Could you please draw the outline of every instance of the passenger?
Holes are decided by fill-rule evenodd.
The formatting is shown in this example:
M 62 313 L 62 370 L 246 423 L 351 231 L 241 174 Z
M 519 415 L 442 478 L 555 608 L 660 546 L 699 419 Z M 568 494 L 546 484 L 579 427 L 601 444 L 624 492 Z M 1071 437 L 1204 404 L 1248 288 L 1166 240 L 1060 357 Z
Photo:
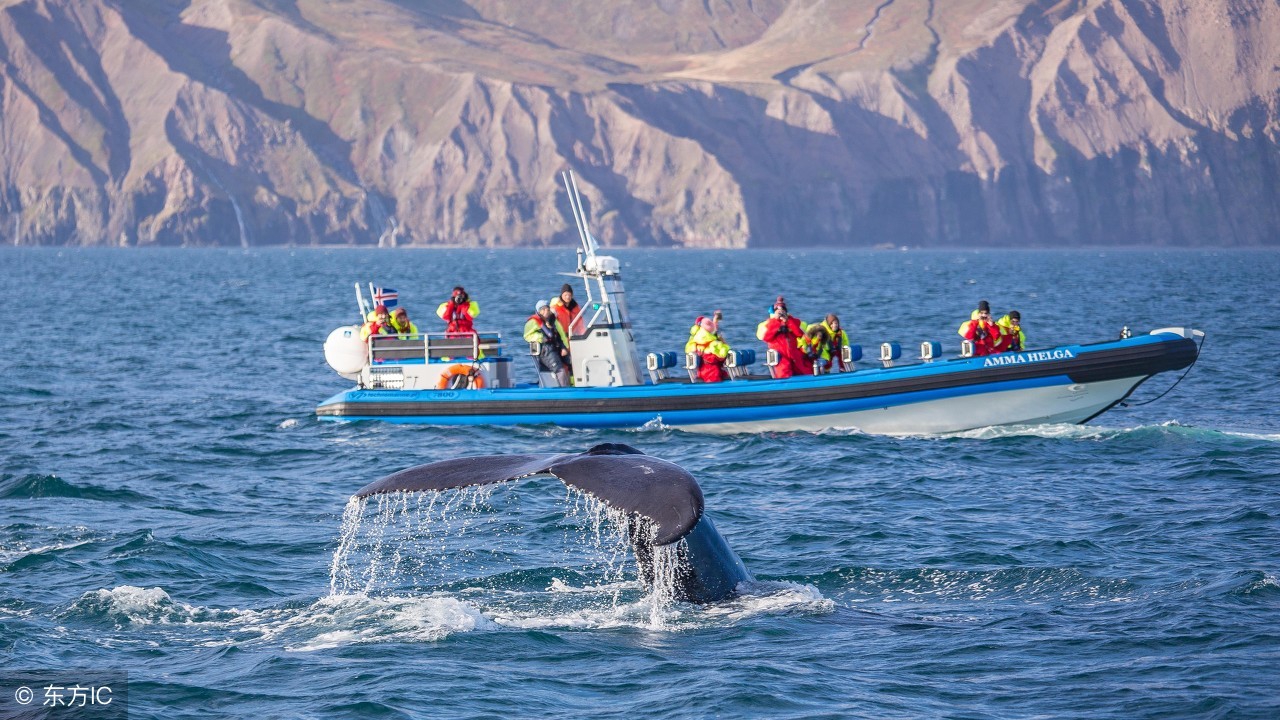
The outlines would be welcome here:
M 1001 330 L 991 321 L 989 303 L 985 300 L 981 300 L 977 308 L 971 316 L 971 319 L 961 324 L 957 333 L 973 343 L 973 355 L 978 356 L 990 355 L 999 352 L 998 345 L 1001 341 Z
M 565 283 L 562 287 L 559 295 L 552 300 L 550 304 L 555 312 L 562 326 L 568 335 L 584 335 L 583 320 L 580 316 L 581 307 L 574 298 L 574 291 L 570 284 Z
M 729 375 L 724 366 L 731 348 L 720 337 L 716 320 L 703 317 L 699 321 L 685 347 L 685 352 L 696 354 L 702 359 L 698 369 L 698 377 L 703 383 L 714 383 L 729 379 Z
M 568 330 L 570 321 L 570 313 L 566 308 L 565 304 L 561 296 L 557 296 L 550 301 L 550 307 L 556 317 L 561 328 L 565 330 L 567 337 L 571 334 Z M 571 377 L 573 373 L 571 365 L 567 369 Z
M 389 321 L 389 314 L 385 305 L 378 305 L 367 315 L 367 321 L 361 326 L 361 339 L 366 342 L 371 335 L 385 335 L 394 333 Z
M 1016 310 L 1012 310 L 998 320 L 997 324 L 1002 334 L 1002 342 L 1001 351 L 1022 352 L 1026 347 L 1025 334 L 1022 330 L 1020 323 L 1020 313 Z
M 830 335 L 823 324 L 819 323 L 808 327 L 800 340 L 800 348 L 803 354 L 801 369 L 808 375 L 823 374 L 829 371 L 831 364 L 828 347 Z
M 541 370 L 554 373 L 560 386 L 565 388 L 570 384 L 567 367 L 571 361 L 568 348 L 568 338 L 547 301 L 539 300 L 535 307 L 535 314 L 528 318 L 523 333 L 524 340 L 531 343 L 536 342 L 541 344 L 539 352 L 535 358 Z
M 390 322 L 391 332 L 398 335 L 409 336 L 409 339 L 418 339 L 419 330 L 416 325 L 408 317 L 406 308 L 397 306 L 390 316 Z
M 471 299 L 462 286 L 455 286 L 450 299 L 440 304 L 437 310 L 437 315 L 447 323 L 446 332 L 453 334 L 475 334 L 473 321 L 480 313 L 479 304 Z
M 800 347 L 800 340 L 806 327 L 802 321 L 789 315 L 784 297 L 779 296 L 775 302 L 770 316 L 757 327 L 757 337 L 778 353 L 778 364 L 772 368 L 774 378 L 787 378 L 803 371 L 804 355 Z
M 833 313 L 829 313 L 821 324 L 825 328 L 828 334 L 828 338 L 823 357 L 828 361 L 828 371 L 833 369 L 844 373 L 847 369 L 843 356 L 843 347 L 850 344 L 849 336 L 842 328 L 838 317 Z

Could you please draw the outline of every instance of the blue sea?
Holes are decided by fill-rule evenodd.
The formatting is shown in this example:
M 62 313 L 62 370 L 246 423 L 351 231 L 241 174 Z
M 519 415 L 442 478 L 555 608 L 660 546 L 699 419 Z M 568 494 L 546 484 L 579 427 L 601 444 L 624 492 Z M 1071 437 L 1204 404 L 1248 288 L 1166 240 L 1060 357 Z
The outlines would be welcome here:
M 980 298 L 1022 313 L 1030 347 L 1099 340 L 1170 325 L 1205 330 L 1202 357 L 1168 394 L 1181 372 L 1152 378 L 1129 401 L 1087 424 L 987 428 L 947 437 L 876 437 L 845 429 L 820 433 L 704 435 L 653 427 L 593 432 L 548 426 L 453 428 L 317 421 L 314 406 L 349 385 L 326 367 L 320 345 L 333 327 L 358 322 L 353 283 L 389 284 L 424 330 L 438 326 L 432 312 L 454 284 L 464 284 L 483 309 L 478 324 L 515 337 L 537 301 L 555 295 L 574 262 L 572 250 L 0 249 L 0 301 L 6 321 L 0 421 L 0 717 L 25 717 L 15 695 L 20 673 L 43 673 L 67 686 L 106 672 L 127 677 L 129 718 L 634 718 L 1277 718 L 1280 708 L 1280 251 L 1122 250 L 1020 251 L 618 251 L 641 351 L 677 349 L 695 317 L 722 308 L 730 344 L 755 348 L 754 327 L 780 293 L 802 319 L 835 311 L 863 347 L 938 339 L 954 352 L 957 327 Z M 364 519 L 361 552 L 338 552 L 355 530 L 342 524 L 350 495 L 364 484 L 408 466 L 472 454 L 582 451 L 600 442 L 622 442 L 686 467 L 703 487 L 708 514 L 760 583 L 741 599 L 704 607 L 646 596 L 621 549 L 556 481 L 533 480 Z M 55 717 L 100 717 L 103 705 Z M 37 686 L 29 712 L 48 696 Z

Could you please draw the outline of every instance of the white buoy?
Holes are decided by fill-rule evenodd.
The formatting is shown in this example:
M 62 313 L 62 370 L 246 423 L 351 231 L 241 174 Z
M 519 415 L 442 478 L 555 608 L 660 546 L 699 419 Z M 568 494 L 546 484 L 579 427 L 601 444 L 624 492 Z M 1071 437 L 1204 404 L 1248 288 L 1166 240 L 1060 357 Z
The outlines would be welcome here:
M 368 349 L 366 343 L 360 338 L 360 326 L 353 326 L 340 327 L 331 332 L 324 344 L 324 355 L 329 366 L 340 375 L 350 380 L 357 380 L 368 359 Z

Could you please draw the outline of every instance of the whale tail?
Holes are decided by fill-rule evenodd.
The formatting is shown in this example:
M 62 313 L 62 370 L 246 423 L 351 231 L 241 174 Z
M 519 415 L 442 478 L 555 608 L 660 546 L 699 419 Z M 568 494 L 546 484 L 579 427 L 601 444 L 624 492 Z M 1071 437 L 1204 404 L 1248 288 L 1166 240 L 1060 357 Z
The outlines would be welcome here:
M 437 462 L 405 469 L 367 485 L 354 494 L 358 499 L 385 493 L 438 491 L 513 481 L 547 474 L 629 516 L 627 529 L 643 582 L 652 586 L 656 575 L 654 548 L 684 542 L 676 548 L 675 587 L 677 598 L 697 602 L 714 602 L 734 596 L 738 584 L 752 578 L 704 512 L 704 496 L 694 477 L 678 465 L 648 455 L 625 444 L 601 444 L 579 454 L 536 454 L 473 456 Z

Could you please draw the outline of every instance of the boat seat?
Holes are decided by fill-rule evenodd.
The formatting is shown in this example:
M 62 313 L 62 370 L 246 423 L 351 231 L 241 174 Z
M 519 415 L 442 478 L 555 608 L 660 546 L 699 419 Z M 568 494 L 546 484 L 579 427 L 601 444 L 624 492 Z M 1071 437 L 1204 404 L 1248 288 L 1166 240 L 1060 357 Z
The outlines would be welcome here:
M 881 353 L 880 360 L 886 368 L 893 366 L 893 362 L 901 358 L 901 345 L 896 342 L 887 342 L 881 344 Z
M 733 350 L 729 352 L 725 365 L 731 379 L 742 379 L 750 376 L 750 366 L 754 364 L 756 360 L 756 354 L 754 350 L 750 349 L 744 349 L 742 350 Z
M 646 357 L 646 366 L 653 384 L 657 384 L 670 379 L 669 369 L 676 367 L 678 360 L 678 354 L 674 351 L 659 353 L 649 353 Z
M 685 361 L 684 368 L 688 371 L 690 382 L 699 382 L 697 371 L 701 364 L 701 356 L 697 353 L 685 353 Z
M 538 376 L 538 386 L 545 388 L 550 388 L 563 387 L 556 373 L 544 369 L 538 358 L 542 351 L 543 343 L 536 341 L 528 341 L 529 355 L 533 363 Z
M 863 350 L 860 344 L 854 344 L 852 345 L 843 345 L 841 349 L 842 354 L 842 358 L 849 371 L 854 370 L 854 363 L 863 359 Z

